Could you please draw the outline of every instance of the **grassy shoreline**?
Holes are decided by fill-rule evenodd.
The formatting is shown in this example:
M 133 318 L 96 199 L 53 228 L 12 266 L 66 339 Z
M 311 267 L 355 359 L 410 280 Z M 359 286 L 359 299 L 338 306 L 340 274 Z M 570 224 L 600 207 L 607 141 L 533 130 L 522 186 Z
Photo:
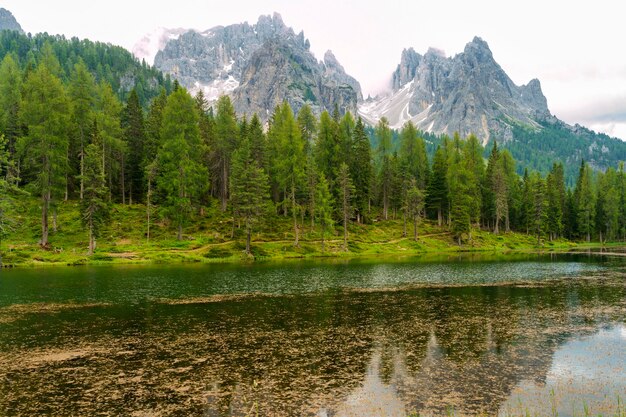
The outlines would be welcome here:
M 51 233 L 49 249 L 42 249 L 37 243 L 39 232 L 38 203 L 33 198 L 21 202 L 13 214 L 18 225 L 0 246 L 3 267 L 27 267 L 84 265 L 199 263 L 234 263 L 258 261 L 320 259 L 341 259 L 418 256 L 422 255 L 451 256 L 467 253 L 516 254 L 544 252 L 564 252 L 625 246 L 623 242 L 604 244 L 598 242 L 580 243 L 565 240 L 545 241 L 539 246 L 535 236 L 512 232 L 495 235 L 489 231 L 473 230 L 472 240 L 461 247 L 456 244 L 448 230 L 430 221 L 423 222 L 419 227 L 418 241 L 414 241 L 412 226 L 408 224 L 407 237 L 403 237 L 403 222 L 401 218 L 374 222 L 368 225 L 351 224 L 349 228 L 348 250 L 344 250 L 342 230 L 339 226 L 325 237 L 325 251 L 321 250 L 321 233 L 317 228 L 305 223 L 300 232 L 300 242 L 297 247 L 293 245 L 293 228 L 290 217 L 274 216 L 263 224 L 259 224 L 252 237 L 252 258 L 245 255 L 244 230 L 233 226 L 232 217 L 214 207 L 209 207 L 186 228 L 184 240 L 178 241 L 171 226 L 158 218 L 151 228 L 151 240 L 147 239 L 145 231 L 145 205 L 115 205 L 111 219 L 104 229 L 95 254 L 87 257 L 87 234 L 81 226 L 78 202 L 62 202 L 58 208 L 57 231 Z

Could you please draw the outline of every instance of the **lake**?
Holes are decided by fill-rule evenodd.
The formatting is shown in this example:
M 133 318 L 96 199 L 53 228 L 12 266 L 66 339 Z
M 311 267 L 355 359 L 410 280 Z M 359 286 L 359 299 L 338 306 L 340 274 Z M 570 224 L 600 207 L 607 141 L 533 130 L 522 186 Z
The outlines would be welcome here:
M 573 416 L 626 413 L 626 258 L 566 254 L 562 255 L 458 256 L 340 261 L 313 261 L 227 265 L 166 265 L 0 270 L 0 415 L 78 415 L 319 416 L 495 415 L 506 416 L 530 415 Z

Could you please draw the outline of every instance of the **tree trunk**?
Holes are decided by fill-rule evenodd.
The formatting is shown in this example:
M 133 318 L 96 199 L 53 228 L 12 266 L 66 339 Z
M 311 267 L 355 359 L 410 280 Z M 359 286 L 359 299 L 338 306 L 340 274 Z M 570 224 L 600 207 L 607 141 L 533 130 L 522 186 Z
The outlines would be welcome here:
M 385 220 L 388 220 L 388 204 L 387 191 L 385 186 L 383 189 L 383 216 Z
M 499 221 L 496 215 L 496 219 L 494 223 L 495 223 L 494 228 L 494 234 L 498 235 L 499 233 Z
M 53 209 L 53 232 L 57 233 L 57 210 L 55 206 Z
M 177 240 L 181 241 L 182 239 L 182 232 L 183 230 L 182 225 L 182 221 L 179 221 L 178 225 Z
M 94 252 L 95 248 L 95 238 L 93 232 L 93 218 L 92 220 L 93 213 L 90 213 L 89 226 L 89 241 L 88 256 L 92 256 Z
M 246 219 L 247 238 L 246 239 L 246 253 L 247 255 L 251 255 L 251 228 L 249 223 L 249 219 Z
M 441 227 L 442 225 L 443 218 L 442 211 L 441 207 L 438 207 L 437 212 L 438 226 Z
M 507 233 L 510 232 L 510 221 L 509 210 L 508 207 L 505 213 L 505 230 Z
M 224 156 L 222 163 L 223 167 L 222 178 L 221 203 L 221 209 L 222 211 L 226 211 L 227 205 L 227 197 L 228 187 L 227 189 L 228 174 L 226 160 Z
M 124 205 L 126 204 L 125 183 L 125 168 L 124 157 L 122 153 L 121 162 L 121 184 L 122 204 Z
M 322 252 L 326 251 L 325 250 L 325 231 L 326 227 L 325 224 L 322 228 Z
M 83 200 L 84 192 L 84 139 L 83 130 L 81 126 L 81 135 L 80 156 L 80 177 L 81 175 L 80 182 L 80 198 L 81 202 Z
M 407 235 L 407 218 L 406 211 L 407 210 L 403 211 L 403 235 L 401 236 L 406 237 Z
M 152 180 L 148 179 L 148 185 L 147 202 L 146 206 L 147 220 L 147 240 L 149 243 L 150 237 L 150 220 L 151 220 L 150 216 L 151 200 L 150 202 L 151 194 L 151 181 Z
M 418 241 L 418 217 L 416 214 L 414 217 L 414 240 L 417 241 Z
M 50 192 L 44 194 L 42 197 L 42 237 L 40 243 L 41 247 L 46 247 L 48 244 L 48 236 L 49 232 L 48 225 L 48 212 L 50 197 Z
M 294 231 L 295 237 L 294 246 L 299 246 L 299 234 L 297 221 L 296 208 L 295 186 L 294 182 L 292 180 L 291 188 L 292 210 L 292 214 L 294 225 Z
M 348 221 L 347 210 L 344 210 L 344 217 L 343 221 L 344 231 L 344 250 L 347 251 L 348 249 L 347 241 L 348 235 L 348 227 L 347 229 Z

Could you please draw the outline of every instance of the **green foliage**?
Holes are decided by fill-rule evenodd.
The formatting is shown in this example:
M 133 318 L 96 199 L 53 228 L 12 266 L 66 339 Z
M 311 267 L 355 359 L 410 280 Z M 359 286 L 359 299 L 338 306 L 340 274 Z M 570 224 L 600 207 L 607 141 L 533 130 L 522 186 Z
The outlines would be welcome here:
M 324 251 L 326 230 L 333 227 L 334 221 L 332 217 L 333 207 L 333 199 L 329 189 L 329 185 L 324 175 L 320 173 L 316 189 L 316 208 L 315 215 L 318 223 L 322 230 L 322 252 Z
M 41 245 L 45 247 L 48 243 L 48 211 L 51 201 L 61 195 L 66 182 L 66 177 L 68 158 L 68 124 L 69 104 L 64 87 L 59 79 L 53 75 L 47 65 L 54 66 L 54 60 L 49 63 L 40 65 L 28 75 L 24 87 L 24 95 L 20 113 L 22 122 L 27 130 L 27 134 L 20 139 L 19 148 L 27 172 L 23 176 L 30 179 L 35 191 L 42 198 L 42 230 Z
M 246 138 L 241 142 L 238 150 L 234 152 L 232 164 L 232 174 L 230 178 L 231 202 L 235 216 L 240 219 L 244 220 L 246 227 L 246 253 L 251 255 L 250 242 L 250 237 L 253 224 L 256 222 L 263 213 L 264 204 L 267 199 L 269 187 L 267 175 L 251 151 L 251 145 L 249 140 Z
M 81 206 L 83 226 L 89 231 L 89 248 L 88 255 L 92 255 L 95 249 L 95 239 L 101 235 L 102 226 L 109 218 L 110 210 L 110 206 L 103 168 L 101 163 L 102 155 L 100 147 L 97 140 L 87 146 L 85 150 L 84 163 L 84 171 L 81 179 L 84 185 L 84 194 L 81 202 Z
M 145 107 L 151 99 L 159 94 L 161 87 L 171 92 L 171 84 L 169 76 L 165 76 L 158 70 L 138 61 L 130 52 L 121 47 L 103 43 L 74 38 L 68 39 L 61 35 L 52 36 L 44 33 L 31 36 L 12 31 L 1 31 L 0 36 L 0 59 L 4 59 L 7 55 L 12 55 L 15 62 L 19 62 L 22 72 L 48 59 L 46 55 L 47 51 L 56 58 L 57 64 L 54 68 L 48 68 L 52 73 L 64 81 L 69 80 L 76 64 L 83 60 L 85 66 L 98 82 L 104 82 L 110 85 L 119 99 L 125 100 L 133 88 L 136 90 L 140 103 Z
M 178 240 L 182 240 L 182 230 L 184 225 L 188 220 L 194 204 L 205 189 L 206 168 L 201 164 L 201 145 L 198 124 L 198 115 L 195 109 L 195 101 L 184 89 L 180 88 L 169 96 L 163 112 L 163 123 L 161 133 L 163 140 L 157 156 L 158 175 L 157 180 L 157 188 L 161 195 L 161 203 L 168 218 L 175 222 L 178 228 Z

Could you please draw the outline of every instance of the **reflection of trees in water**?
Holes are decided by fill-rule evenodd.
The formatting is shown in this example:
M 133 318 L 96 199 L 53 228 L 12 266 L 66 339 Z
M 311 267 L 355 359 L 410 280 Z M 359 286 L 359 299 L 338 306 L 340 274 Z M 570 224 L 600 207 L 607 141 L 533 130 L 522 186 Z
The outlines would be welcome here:
M 88 359 L 50 365 L 25 374 L 18 365 L 11 364 L 13 385 L 0 382 L 2 392 L 9 390 L 25 414 L 36 410 L 38 391 L 48 385 L 63 384 L 66 397 L 81 394 L 86 400 L 68 405 L 61 395 L 48 399 L 47 411 L 57 409 L 70 414 L 88 414 L 95 402 L 109 412 L 127 414 L 133 410 L 160 410 L 166 413 L 196 414 L 200 411 L 209 416 L 241 416 L 258 407 L 259 415 L 350 415 L 345 400 L 358 393 L 376 400 L 383 386 L 386 395 L 392 392 L 406 409 L 441 415 L 452 405 L 458 414 L 481 412 L 495 413 L 519 380 L 544 381 L 555 350 L 570 337 L 592 331 L 603 321 L 624 319 L 626 290 L 623 284 L 574 282 L 534 287 L 469 287 L 354 293 L 335 292 L 304 296 L 254 297 L 238 300 L 181 305 L 155 304 L 99 309 L 98 327 L 102 333 L 94 336 L 93 329 L 81 329 L 81 315 L 64 312 L 47 318 L 45 333 L 56 337 L 55 344 L 90 344 L 106 347 L 111 350 Z M 15 323 L 24 328 L 39 328 L 36 318 Z M 372 370 L 377 380 L 370 384 L 366 381 Z M 120 373 L 128 382 L 120 385 Z M 7 407 L 0 398 L 0 411 Z M 67 372 L 73 367 L 87 370 Z M 120 355 L 118 350 L 136 353 Z

